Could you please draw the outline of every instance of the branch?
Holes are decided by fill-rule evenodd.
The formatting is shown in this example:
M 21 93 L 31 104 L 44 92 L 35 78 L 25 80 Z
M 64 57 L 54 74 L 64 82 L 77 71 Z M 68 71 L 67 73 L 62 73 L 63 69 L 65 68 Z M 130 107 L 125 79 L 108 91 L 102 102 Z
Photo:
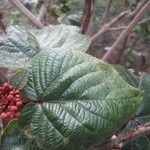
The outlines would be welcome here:
M 113 0 L 108 0 L 108 2 L 104 13 L 101 20 L 101 24 L 105 24 L 104 23 L 109 12 L 111 7 L 112 1 Z
M 23 14 L 38 28 L 43 28 L 44 26 L 37 18 L 37 17 L 32 14 L 19 0 L 10 0 L 8 1 L 12 4 Z
M 117 27 L 113 27 L 108 30 L 111 31 L 123 30 L 127 28 L 127 26 L 121 26 Z M 141 25 L 146 23 L 150 21 L 150 17 L 146 18 L 139 22 L 138 25 Z
M 120 134 L 114 137 L 113 137 L 104 143 L 102 144 L 97 144 L 93 150 L 114 150 L 112 149 L 119 147 L 117 148 L 121 147 L 119 145 L 123 146 L 122 147 L 126 144 L 132 141 L 133 141 L 139 137 L 146 135 L 149 135 L 150 133 L 150 123 L 146 123 L 148 124 L 140 125 L 139 126 L 135 128 L 130 131 L 124 133 L 120 133 Z
M 4 32 L 6 33 L 5 29 L 6 31 L 6 28 L 2 21 L 3 17 L 3 16 L 0 12 L 0 29 Z
M 105 24 L 101 29 L 101 30 L 98 31 L 91 39 L 91 45 L 97 41 L 104 33 L 108 31 L 111 27 L 112 26 L 122 19 L 122 18 L 128 14 L 128 12 L 123 12 L 115 18 L 109 23 Z
M 85 34 L 88 30 L 89 25 L 93 11 L 94 6 L 95 4 L 95 0 L 85 0 L 85 3 L 83 13 L 82 19 L 81 28 L 80 32 L 83 34 Z
M 119 47 L 126 38 L 132 31 L 133 29 L 138 23 L 141 19 L 150 9 L 149 10 L 150 6 L 150 0 L 145 4 L 145 5 L 139 12 L 127 27 L 122 33 L 116 41 L 111 47 L 109 51 L 107 52 L 106 53 L 103 57 L 102 59 L 105 61 L 107 61 L 111 56 L 112 55 L 113 55 L 115 50 Z
M 142 0 L 137 6 L 137 8 L 133 11 L 132 11 L 128 17 L 130 18 L 134 18 L 137 14 L 142 8 L 145 4 L 146 4 L 147 0 Z
M 46 15 L 49 11 L 50 7 L 52 4 L 52 0 L 48 0 L 44 3 L 43 4 L 41 7 L 40 12 L 39 10 L 38 20 L 40 20 L 42 22 L 46 16 Z

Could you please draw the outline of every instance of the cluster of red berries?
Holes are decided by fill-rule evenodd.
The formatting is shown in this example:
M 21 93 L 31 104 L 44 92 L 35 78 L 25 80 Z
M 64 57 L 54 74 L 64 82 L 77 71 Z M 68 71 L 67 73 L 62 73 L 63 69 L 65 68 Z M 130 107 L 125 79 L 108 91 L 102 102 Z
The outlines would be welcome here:
M 4 119 L 8 119 L 17 118 L 20 116 L 20 112 L 19 111 L 22 106 L 21 94 L 19 90 L 17 90 L 12 86 L 8 83 L 4 83 L 2 87 L 0 87 L 0 118 Z

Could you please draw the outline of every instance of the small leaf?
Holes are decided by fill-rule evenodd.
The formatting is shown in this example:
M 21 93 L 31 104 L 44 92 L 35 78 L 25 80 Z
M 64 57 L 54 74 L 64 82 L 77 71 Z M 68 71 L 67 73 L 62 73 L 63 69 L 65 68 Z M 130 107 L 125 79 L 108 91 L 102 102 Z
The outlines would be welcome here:
M 26 69 L 22 69 L 18 71 L 10 80 L 11 85 L 12 85 L 17 89 L 23 89 L 23 88 L 26 84 L 28 80 L 28 71 Z
M 5 150 L 14 150 L 16 147 L 16 149 L 19 148 L 21 150 L 23 150 L 24 144 L 26 143 L 26 139 L 24 135 L 20 133 L 20 132 L 17 128 L 17 120 L 12 120 L 6 127 L 3 132 L 3 133 L 1 137 L 1 148 Z
M 104 63 L 99 60 L 79 51 L 74 51 L 58 49 L 53 48 L 51 51 L 47 50 L 42 51 L 33 58 L 29 71 L 29 80 L 23 90 L 24 93 L 31 102 L 23 109 L 21 118 L 19 120 L 19 127 L 29 136 L 36 139 L 38 145 L 43 149 L 67 150 L 69 147 L 70 150 L 77 149 L 81 149 L 81 146 L 87 148 L 89 144 L 97 140 L 104 140 L 119 129 L 135 112 L 142 98 L 142 92 L 126 83 L 110 65 Z
M 1 138 L 1 143 L 0 148 L 3 150 L 18 150 L 16 149 L 21 150 L 40 150 L 40 149 L 37 145 L 35 140 L 33 139 L 28 138 L 19 131 L 18 126 L 18 121 L 19 120 L 15 119 L 9 122 L 9 123 L 4 130 L 2 135 Z
M 131 120 L 125 128 L 124 130 L 130 130 L 135 127 L 139 125 L 140 125 L 150 122 L 150 74 L 144 73 L 140 78 L 139 85 L 138 85 L 141 90 L 144 90 L 144 98 L 137 112 L 137 116 L 134 117 L 137 117 L 133 120 Z M 147 136 L 143 136 L 131 142 L 124 147 L 124 150 L 132 149 L 133 150 L 149 150 L 150 148 L 150 135 L 145 135 Z
M 34 36 L 28 32 L 21 28 L 17 26 L 9 26 L 11 27 L 7 28 L 7 34 L 3 36 L 4 35 L 1 35 L 0 42 L 0 64 L 2 67 L 11 68 L 18 68 L 27 67 L 29 64 L 30 60 L 39 50 L 38 44 Z
M 139 110 L 139 115 L 141 116 L 145 116 L 150 115 L 150 74 L 145 73 L 145 74 L 142 75 L 141 78 L 139 85 L 139 88 L 142 90 L 144 90 L 144 99 Z

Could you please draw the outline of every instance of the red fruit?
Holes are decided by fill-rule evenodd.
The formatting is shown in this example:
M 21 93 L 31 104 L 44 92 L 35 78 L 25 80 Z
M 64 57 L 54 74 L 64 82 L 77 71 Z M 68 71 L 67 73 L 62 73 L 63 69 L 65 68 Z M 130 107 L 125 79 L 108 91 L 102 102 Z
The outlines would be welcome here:
M 12 101 L 14 98 L 14 96 L 12 95 L 8 95 L 7 98 L 8 101 Z
M 7 118 L 10 118 L 11 117 L 11 113 L 9 112 L 5 113 L 7 114 Z
M 17 101 L 16 105 L 17 107 L 22 106 L 22 102 L 21 101 Z
M 16 89 L 15 94 L 19 94 L 20 92 L 21 91 L 17 90 Z
M 0 87 L 0 91 L 4 90 L 2 89 L 4 88 Z
M 13 115 L 17 118 L 21 115 L 20 112 L 18 112 Z
M 6 119 L 8 117 L 6 113 L 1 113 L 0 117 L 3 119 Z
M 14 115 L 12 114 L 11 113 L 10 118 L 14 118 Z
M 10 111 L 15 112 L 17 111 L 17 107 L 15 106 L 11 106 Z
M 16 101 L 21 101 L 21 99 L 20 98 L 16 98 L 15 101 L 18 102 Z
M 4 83 L 3 85 L 4 89 L 9 89 L 10 88 L 10 84 L 8 83 Z
M 18 94 L 14 96 L 16 97 L 14 98 L 20 98 L 20 95 Z
M 14 91 L 9 91 L 11 92 L 8 94 L 13 95 L 16 93 Z

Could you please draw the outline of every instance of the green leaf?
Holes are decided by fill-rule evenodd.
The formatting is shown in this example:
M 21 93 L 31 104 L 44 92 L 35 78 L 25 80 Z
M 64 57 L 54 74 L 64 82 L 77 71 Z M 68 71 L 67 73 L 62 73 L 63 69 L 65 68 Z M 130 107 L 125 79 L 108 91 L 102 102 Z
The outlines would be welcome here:
M 13 76 L 12 77 L 10 80 L 11 86 L 12 84 L 14 88 L 15 87 L 17 89 L 23 89 L 23 88 L 26 84 L 28 80 L 28 71 L 25 69 L 20 69 L 22 70 L 18 70 L 18 72 Z
M 88 38 L 85 36 L 79 33 L 79 28 L 74 26 L 61 25 L 57 25 L 53 26 L 51 25 L 49 26 L 44 28 L 40 30 L 30 30 L 32 33 L 36 38 L 39 44 L 41 49 L 62 48 L 60 49 L 65 50 L 77 50 L 81 51 L 86 52 L 89 46 L 90 42 L 90 38 Z
M 121 77 L 122 75 L 122 77 L 126 82 L 135 87 L 138 88 L 139 84 L 139 80 L 138 77 L 133 74 L 128 70 L 124 67 L 122 66 L 117 65 L 115 66 L 114 66 L 117 71 L 118 72 Z
M 140 82 L 139 87 L 141 90 L 144 90 L 144 99 L 139 110 L 139 115 L 141 116 L 145 116 L 149 115 L 150 117 L 150 74 L 149 74 L 146 73 L 142 75 L 141 78 Z
M 89 38 L 79 33 L 79 29 L 78 27 L 62 25 L 59 25 L 55 26 L 49 26 L 44 28 L 40 30 L 30 29 L 26 29 L 23 27 L 14 26 L 10 26 L 7 30 L 7 34 L 3 36 L 0 37 L 0 61 L 1 59 L 0 65 L 4 67 L 13 68 L 13 69 L 20 68 L 28 67 L 32 58 L 40 51 L 46 48 L 47 49 L 51 50 L 53 48 L 60 48 L 63 50 L 74 50 L 85 51 L 88 49 L 90 42 Z
M 62 51 L 62 49 L 54 49 L 50 51 L 46 50 L 41 52 L 33 58 L 29 72 L 29 78 L 28 82 L 24 88 L 24 93 L 31 102 L 23 109 L 21 118 L 19 120 L 19 127 L 29 136 L 36 139 L 38 145 L 43 149 L 50 149 L 73 150 L 74 148 L 80 150 L 84 147 L 87 148 L 88 145 L 96 140 L 100 140 L 101 141 L 112 134 L 120 128 L 122 124 L 126 122 L 134 113 L 139 105 L 142 98 L 142 92 L 126 83 L 110 65 L 104 63 L 99 60 L 79 51 Z
M 28 138 L 23 134 L 19 131 L 18 126 L 18 121 L 19 120 L 15 119 L 9 122 L 9 123 L 4 130 L 2 135 L 1 136 L 1 143 L 0 148 L 3 150 L 18 150 L 16 149 L 21 150 L 40 150 L 39 146 L 38 148 L 36 142 L 36 141 L 32 139 Z
M 35 38 L 32 34 L 21 28 L 17 26 L 11 26 L 6 30 L 7 34 L 6 35 L 2 35 L 0 39 L 0 61 L 1 59 L 0 65 L 4 67 L 11 68 L 18 68 L 27 67 L 29 64 L 30 60 L 39 50 L 38 44 Z
M 150 74 L 144 73 L 140 78 L 139 84 L 139 88 L 142 90 L 144 90 L 144 98 L 139 108 L 137 113 L 136 113 L 137 115 L 135 119 L 130 121 L 127 126 L 126 126 L 124 130 L 130 130 L 135 127 L 139 125 L 140 125 L 150 122 Z M 149 150 L 150 148 L 150 135 L 145 135 L 147 136 L 143 136 L 131 142 L 124 147 L 124 150 L 132 149 L 133 150 Z
M 17 120 L 12 120 L 6 127 L 3 132 L 2 136 L 1 137 L 1 149 L 6 150 L 12 150 L 16 149 L 25 150 L 23 149 L 25 142 L 26 144 L 26 139 L 24 135 L 20 133 L 20 132 L 17 128 Z

